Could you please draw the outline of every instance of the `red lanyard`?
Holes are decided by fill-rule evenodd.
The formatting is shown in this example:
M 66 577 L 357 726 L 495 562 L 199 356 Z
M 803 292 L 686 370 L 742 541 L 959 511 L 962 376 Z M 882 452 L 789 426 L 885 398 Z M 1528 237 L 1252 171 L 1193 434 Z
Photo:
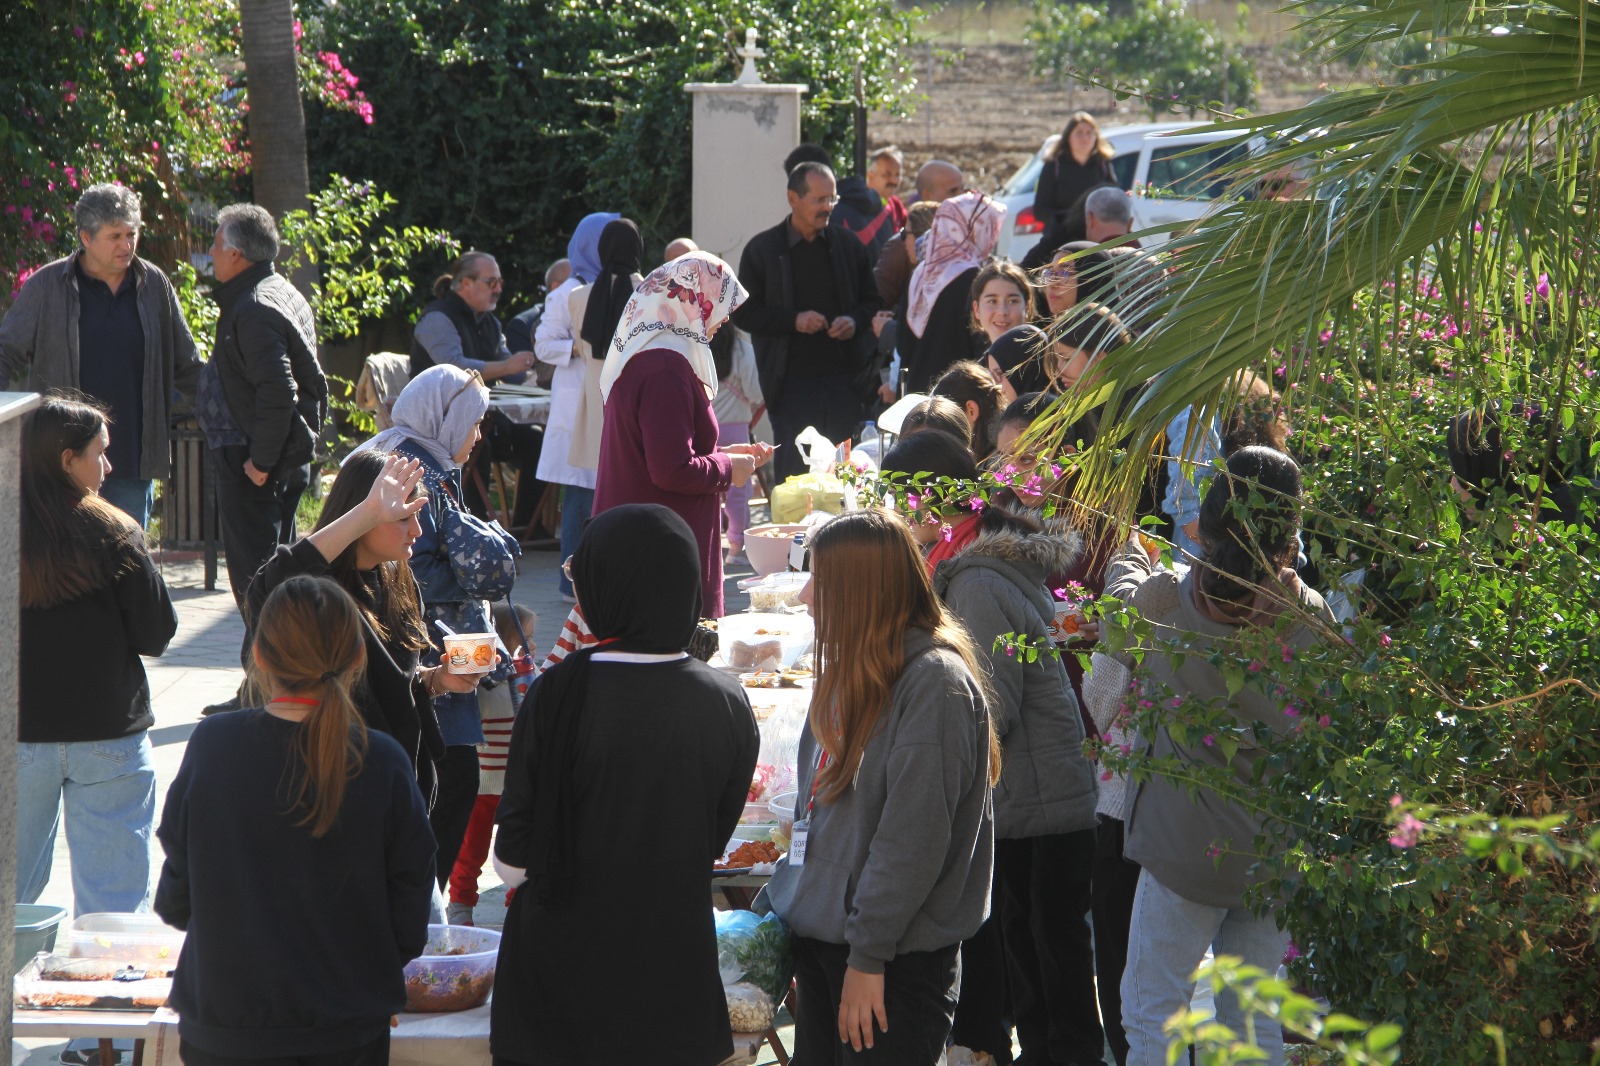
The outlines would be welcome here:
M 829 761 L 829 755 L 826 749 L 821 747 L 819 742 L 819 752 L 812 780 L 810 796 L 808 800 L 805 817 L 809 820 L 815 803 L 815 799 L 818 788 L 818 779 L 822 771 L 827 765 Z

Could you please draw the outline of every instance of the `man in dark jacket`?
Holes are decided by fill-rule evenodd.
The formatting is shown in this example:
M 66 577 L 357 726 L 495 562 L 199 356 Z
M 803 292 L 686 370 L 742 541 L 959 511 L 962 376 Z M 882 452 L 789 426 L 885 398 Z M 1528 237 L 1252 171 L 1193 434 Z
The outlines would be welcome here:
M 828 225 L 838 200 L 833 170 L 817 162 L 803 162 L 789 172 L 787 197 L 791 212 L 783 222 L 751 239 L 744 249 L 738 275 L 750 295 L 733 316 L 734 323 L 752 335 L 759 379 L 780 448 L 774 461 L 779 480 L 804 470 L 793 439 L 810 424 L 836 443 L 853 436 L 864 412 L 864 398 L 877 388 L 871 319 L 880 305 L 866 250 L 859 240 Z
M 294 541 L 296 508 L 309 480 L 309 462 L 326 416 L 328 388 L 318 360 L 314 316 L 305 298 L 273 269 L 280 242 L 272 216 L 258 205 L 238 204 L 223 208 L 211 252 L 217 285 L 213 295 L 220 308 L 213 353 L 201 376 L 196 407 L 216 471 L 218 511 L 231 588 L 242 611 L 251 578 L 277 547 Z

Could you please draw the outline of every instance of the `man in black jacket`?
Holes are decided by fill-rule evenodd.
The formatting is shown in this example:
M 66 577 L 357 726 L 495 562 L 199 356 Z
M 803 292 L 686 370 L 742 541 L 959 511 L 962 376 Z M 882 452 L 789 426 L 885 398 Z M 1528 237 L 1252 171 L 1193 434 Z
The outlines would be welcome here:
M 294 541 L 296 508 L 309 480 L 309 462 L 326 417 L 328 388 L 318 360 L 314 315 L 306 300 L 287 280 L 273 272 L 280 239 L 269 212 L 251 203 L 223 207 L 211 252 L 220 312 L 212 355 L 201 375 L 196 410 L 216 472 L 218 512 L 231 589 L 242 611 L 251 579 L 279 545 Z
M 864 411 L 864 398 L 876 388 L 871 320 L 880 305 L 865 247 L 856 238 L 828 225 L 838 200 L 833 170 L 818 162 L 802 162 L 789 172 L 787 197 L 791 214 L 775 227 L 752 238 L 743 251 L 738 276 L 750 295 L 733 316 L 734 323 L 752 335 L 760 382 L 780 448 L 773 462 L 778 480 L 805 471 L 793 439 L 810 424 L 836 443 L 854 435 Z

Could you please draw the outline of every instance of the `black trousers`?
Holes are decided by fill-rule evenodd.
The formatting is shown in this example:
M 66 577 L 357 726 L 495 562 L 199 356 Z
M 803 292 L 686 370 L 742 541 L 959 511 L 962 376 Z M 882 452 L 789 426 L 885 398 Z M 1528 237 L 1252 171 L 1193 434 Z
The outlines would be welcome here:
M 493 411 L 487 416 L 484 431 L 487 437 L 487 445 L 476 452 L 475 468 L 487 488 L 492 488 L 490 460 L 509 463 L 518 471 L 515 508 L 511 516 L 512 531 L 525 536 L 529 531 L 525 528 L 533 518 L 543 495 L 545 483 L 537 479 L 537 469 L 542 450 L 544 432 L 542 427 L 517 423 L 501 412 Z M 480 517 L 492 517 L 485 501 L 470 477 L 464 481 L 464 501 L 469 511 Z
M 888 963 L 885 969 L 884 1007 L 888 1030 L 874 1033 L 874 1047 L 857 1052 L 838 1036 L 838 1018 L 849 947 L 796 936 L 793 945 L 796 970 L 797 1012 L 794 1054 L 794 1066 L 837 1066 L 860 1063 L 880 1063 L 895 1066 L 933 1066 L 944 1053 L 961 978 L 957 945 L 933 951 L 904 953 Z
M 1014 1020 L 1024 1062 L 1100 1066 L 1105 1041 L 1096 1004 L 1094 953 L 1087 916 L 1091 899 L 1091 874 L 1096 852 L 1095 830 L 1087 829 L 1078 832 L 995 841 L 994 899 L 1000 916 Z
M 836 445 L 853 436 L 859 427 L 864 411 L 862 400 L 851 376 L 813 377 L 795 378 L 792 369 L 782 386 L 781 404 L 772 405 L 769 397 L 769 411 L 776 444 L 780 445 L 773 459 L 774 476 L 780 485 L 787 477 L 804 473 L 807 469 L 794 443 L 795 437 L 808 426 L 813 426 Z
M 1130 1047 L 1121 1023 L 1120 985 L 1126 961 L 1135 893 L 1141 867 L 1123 857 L 1124 822 L 1101 815 L 1097 829 L 1091 892 L 1097 983 L 1105 1036 L 1119 1066 L 1125 1066 Z
M 953 1044 L 991 1055 L 999 1066 L 1012 1063 L 1012 1041 L 1009 1021 L 1010 998 L 1000 918 L 994 909 L 975 935 L 960 944 L 962 982 L 957 1006 L 953 1018 L 951 1037 Z
M 263 486 L 254 484 L 244 472 L 244 463 L 249 457 L 248 446 L 227 445 L 211 451 L 210 457 L 215 469 L 218 517 L 231 591 L 243 615 L 247 591 L 257 571 L 272 556 L 280 544 L 291 544 L 295 538 L 295 515 L 300 500 L 309 484 L 310 465 L 280 465 L 272 470 Z M 246 630 L 241 650 L 241 664 L 249 671 L 253 632 L 246 614 Z
M 326 1054 L 291 1056 L 237 1058 L 210 1054 L 198 1048 L 180 1036 L 179 1054 L 186 1066 L 387 1066 L 390 1055 L 390 1035 L 386 1030 L 380 1038 L 360 1047 Z
M 444 759 L 437 764 L 438 784 L 437 798 L 430 814 L 430 822 L 437 844 L 436 871 L 441 889 L 446 887 L 475 806 L 479 787 L 479 767 L 476 747 L 472 745 L 452 745 L 447 747 Z
M 242 609 L 251 580 L 280 544 L 291 544 L 295 538 L 295 514 L 300 500 L 309 483 L 309 465 L 274 467 L 264 485 L 257 486 L 244 473 L 244 463 L 249 457 L 248 447 L 230 445 L 211 451 L 216 473 L 218 515 L 231 590 L 237 603 Z

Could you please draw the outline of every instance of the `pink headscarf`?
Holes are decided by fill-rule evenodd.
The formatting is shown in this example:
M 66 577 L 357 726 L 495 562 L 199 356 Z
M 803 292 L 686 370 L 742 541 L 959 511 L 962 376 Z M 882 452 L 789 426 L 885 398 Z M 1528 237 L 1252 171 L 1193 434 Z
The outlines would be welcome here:
M 748 295 L 729 264 L 709 252 L 695 250 L 657 268 L 646 277 L 625 306 L 601 371 L 600 386 L 603 399 L 609 399 L 610 391 L 629 360 L 642 350 L 662 348 L 679 352 L 688 361 L 710 397 L 715 397 L 719 381 L 710 347 L 711 328 L 726 321 Z
M 926 254 L 913 273 L 909 289 L 908 322 L 918 338 L 923 335 L 936 300 L 948 283 L 965 271 L 981 265 L 995 249 L 1006 213 L 1005 206 L 978 192 L 970 191 L 944 201 L 938 206 L 929 235 Z

